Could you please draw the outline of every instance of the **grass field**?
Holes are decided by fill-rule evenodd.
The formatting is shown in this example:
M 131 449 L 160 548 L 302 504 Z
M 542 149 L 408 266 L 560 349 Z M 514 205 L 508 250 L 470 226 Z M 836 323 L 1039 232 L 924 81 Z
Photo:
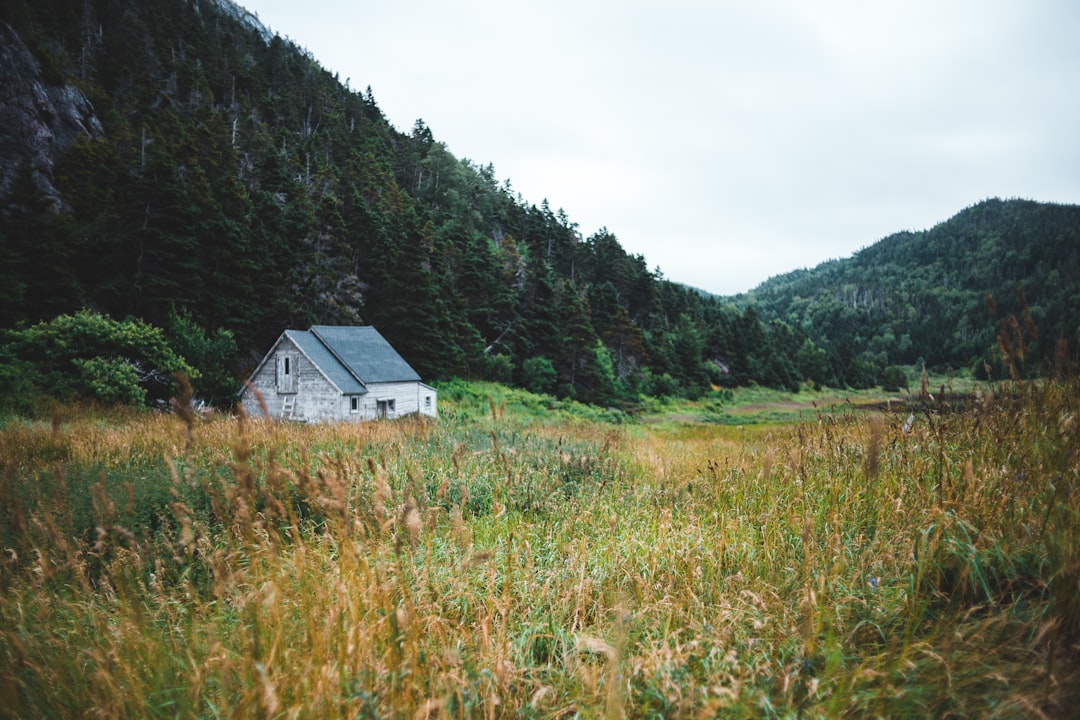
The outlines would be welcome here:
M 441 389 L 439 420 L 315 426 L 156 414 L 73 413 L 45 423 L 9 417 L 0 428 L 0 713 L 18 717 L 431 717 L 1075 717 L 1080 698 L 1080 383 L 1057 380 L 1018 385 L 969 386 L 953 399 L 921 394 L 893 407 L 886 399 L 812 391 L 807 397 L 735 396 L 647 408 L 641 419 L 487 385 L 456 383 Z

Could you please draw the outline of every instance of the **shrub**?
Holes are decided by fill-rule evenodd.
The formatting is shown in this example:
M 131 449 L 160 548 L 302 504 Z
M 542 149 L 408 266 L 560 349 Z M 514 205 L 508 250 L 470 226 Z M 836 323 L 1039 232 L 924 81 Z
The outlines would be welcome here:
M 232 332 L 220 328 L 210 334 L 200 326 L 186 309 L 181 308 L 170 313 L 168 328 L 168 337 L 174 350 L 193 366 L 199 378 L 194 382 L 194 392 L 200 398 L 218 407 L 228 407 L 235 403 L 238 382 L 229 369 L 239 353 Z
M 485 358 L 485 378 L 492 381 L 505 384 L 509 384 L 512 380 L 513 368 L 513 362 L 509 355 L 499 353 Z
M 26 405 L 35 396 L 48 396 L 64 401 L 75 399 L 97 400 L 108 404 L 139 403 L 167 398 L 174 390 L 173 375 L 180 373 L 194 380 L 200 377 L 199 372 L 171 348 L 162 330 L 136 319 L 116 321 L 87 309 L 72 315 L 63 315 L 27 328 L 4 331 L 0 345 L 0 377 L 18 378 L 18 382 L 6 388 L 8 405 Z
M 883 390 L 890 392 L 895 392 L 908 387 L 908 380 L 906 374 L 902 368 L 896 365 L 891 365 L 883 369 L 881 380 Z

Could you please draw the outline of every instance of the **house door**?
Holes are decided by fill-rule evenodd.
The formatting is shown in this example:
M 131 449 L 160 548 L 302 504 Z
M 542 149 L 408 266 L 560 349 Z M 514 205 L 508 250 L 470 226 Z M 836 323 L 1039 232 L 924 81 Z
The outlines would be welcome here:
M 278 356 L 277 361 L 277 389 L 279 393 L 297 393 L 297 366 L 295 354 L 289 353 L 283 353 Z
M 391 399 L 389 400 L 381 400 L 377 401 L 377 417 L 384 418 L 391 416 L 395 410 L 395 401 Z

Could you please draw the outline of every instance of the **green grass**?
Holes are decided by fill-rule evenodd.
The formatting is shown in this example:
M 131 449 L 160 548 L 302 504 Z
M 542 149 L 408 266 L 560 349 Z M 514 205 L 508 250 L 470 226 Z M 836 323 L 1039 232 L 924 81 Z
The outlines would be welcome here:
M 90 414 L 46 424 L 8 421 L 0 431 L 0 546 L 0 704 L 19 717 L 603 717 L 1070 716 L 1080 699 L 1079 384 L 1071 380 L 974 388 L 980 395 L 961 410 L 936 400 L 920 405 L 909 431 L 902 416 L 851 409 L 802 414 L 802 422 L 728 425 L 680 420 L 622 424 L 620 415 L 488 385 L 458 383 L 440 389 L 440 419 L 309 427 L 217 417 L 190 425 L 168 415 L 143 414 L 97 420 Z M 751 388 L 732 404 L 765 405 L 775 397 Z
M 643 398 L 639 419 L 652 424 L 670 424 L 699 423 L 739 426 L 754 425 L 789 425 L 812 420 L 818 416 L 870 409 L 902 411 L 920 403 L 922 390 L 919 374 L 909 367 L 906 372 L 911 379 L 909 387 L 896 391 L 887 391 L 880 388 L 858 389 L 839 389 L 815 386 L 804 382 L 796 392 L 753 385 L 728 389 L 716 389 L 695 401 L 676 398 Z M 981 388 L 992 390 L 993 384 L 975 381 L 968 372 L 957 375 L 932 375 L 927 378 L 927 392 L 949 398 L 962 398 L 972 395 Z
M 624 411 L 613 408 L 602 408 L 567 399 L 559 399 L 549 395 L 537 394 L 491 382 L 451 380 L 438 383 L 441 415 L 458 420 L 474 419 L 483 417 L 498 418 L 509 413 L 517 424 L 527 425 L 535 423 L 548 424 L 556 420 L 572 422 L 577 421 L 607 423 L 629 423 L 633 419 Z

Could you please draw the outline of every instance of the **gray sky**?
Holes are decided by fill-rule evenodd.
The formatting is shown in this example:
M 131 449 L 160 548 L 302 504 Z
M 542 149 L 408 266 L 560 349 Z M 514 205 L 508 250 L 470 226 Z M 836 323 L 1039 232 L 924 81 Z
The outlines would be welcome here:
M 648 3 L 635 0 L 238 0 L 272 30 L 296 42 L 356 91 L 371 86 L 382 112 L 405 133 L 421 117 L 455 156 L 493 167 L 527 202 L 562 208 L 586 237 L 605 226 L 668 278 L 720 294 L 744 292 L 773 275 L 848 255 L 896 231 L 926 229 L 988 196 L 1080 203 L 1080 2 L 1073 0 L 668 0 Z

